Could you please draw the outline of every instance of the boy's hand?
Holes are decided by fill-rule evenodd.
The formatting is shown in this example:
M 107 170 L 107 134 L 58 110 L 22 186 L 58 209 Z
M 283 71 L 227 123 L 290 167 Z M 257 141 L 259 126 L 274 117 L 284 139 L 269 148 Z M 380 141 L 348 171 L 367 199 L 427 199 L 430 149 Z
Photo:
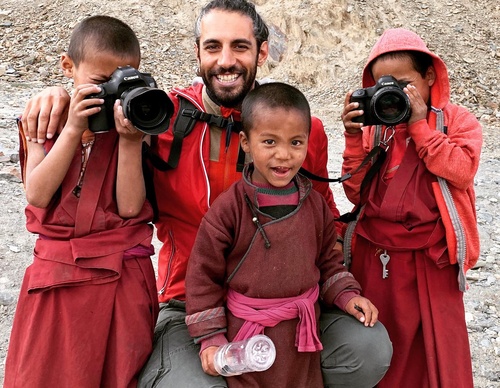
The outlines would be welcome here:
M 69 108 L 68 117 L 64 130 L 71 130 L 83 134 L 84 131 L 88 129 L 88 117 L 99 112 L 101 109 L 100 105 L 104 104 L 104 100 L 98 98 L 86 99 L 87 96 L 96 93 L 96 85 L 90 84 L 83 84 L 75 88 L 72 95 Z M 97 88 L 97 92 L 99 92 L 100 88 Z
M 370 301 L 370 300 L 361 296 L 356 296 L 349 300 L 346 306 L 346 312 L 354 316 L 367 327 L 373 327 L 378 320 L 378 310 Z
M 426 119 L 428 110 L 427 103 L 423 99 L 420 94 L 418 90 L 414 85 L 408 84 L 403 90 L 408 96 L 410 101 L 411 111 L 411 115 L 408 124 L 410 125 L 422 119 Z
M 116 130 L 120 136 L 121 139 L 127 140 L 133 142 L 140 142 L 145 134 L 137 129 L 124 115 L 120 100 L 116 100 L 113 108 L 114 110 L 114 117 Z
M 363 115 L 364 111 L 356 109 L 360 106 L 358 102 L 350 102 L 351 94 L 352 96 L 353 91 L 349 91 L 346 95 L 344 103 L 344 108 L 341 116 L 346 132 L 353 134 L 361 132 L 361 128 L 363 127 L 363 123 L 352 122 L 352 119 L 359 116 Z
M 203 370 L 206 373 L 213 376 L 218 376 L 219 374 L 216 370 L 214 366 L 214 358 L 215 354 L 218 349 L 218 346 L 210 346 L 203 350 L 203 351 L 200 355 Z

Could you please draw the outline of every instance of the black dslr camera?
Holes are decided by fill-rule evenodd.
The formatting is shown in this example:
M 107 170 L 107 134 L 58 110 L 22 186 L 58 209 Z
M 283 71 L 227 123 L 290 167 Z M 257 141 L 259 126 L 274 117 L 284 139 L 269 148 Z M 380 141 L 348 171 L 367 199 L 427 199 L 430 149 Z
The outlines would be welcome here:
M 366 125 L 382 125 L 391 126 L 408 121 L 411 115 L 410 102 L 408 96 L 404 93 L 403 89 L 408 83 L 406 82 L 400 83 L 393 77 L 389 75 L 384 75 L 378 80 L 374 86 L 368 88 L 355 90 L 351 95 L 350 102 L 359 102 L 359 109 L 364 111 L 363 115 L 354 118 L 352 121 L 363 123 Z
M 120 99 L 125 117 L 130 120 L 137 129 L 147 134 L 157 135 L 167 131 L 174 108 L 173 103 L 165 92 L 157 88 L 154 78 L 148 73 L 142 73 L 130 66 L 116 68 L 109 81 L 100 85 L 101 92 L 87 96 L 87 98 L 100 98 L 105 99 L 100 112 L 89 117 L 89 129 L 93 132 L 105 132 L 115 127 L 113 108 L 115 100 Z

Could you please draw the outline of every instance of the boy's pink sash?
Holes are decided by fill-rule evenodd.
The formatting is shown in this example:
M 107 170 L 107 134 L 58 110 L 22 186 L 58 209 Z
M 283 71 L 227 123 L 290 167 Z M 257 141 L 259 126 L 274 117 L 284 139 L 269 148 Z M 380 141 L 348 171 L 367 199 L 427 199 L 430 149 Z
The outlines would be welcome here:
M 317 333 L 317 329 L 314 305 L 318 299 L 319 291 L 319 286 L 317 285 L 297 297 L 281 298 L 253 298 L 245 296 L 231 289 L 228 290 L 227 297 L 227 307 L 233 315 L 246 321 L 242 326 L 233 341 L 237 341 L 249 338 L 255 335 L 264 333 L 264 327 L 273 327 L 282 321 L 297 318 L 298 316 L 299 320 L 297 327 L 295 344 L 298 348 L 298 352 L 310 352 L 321 351 L 323 348 Z

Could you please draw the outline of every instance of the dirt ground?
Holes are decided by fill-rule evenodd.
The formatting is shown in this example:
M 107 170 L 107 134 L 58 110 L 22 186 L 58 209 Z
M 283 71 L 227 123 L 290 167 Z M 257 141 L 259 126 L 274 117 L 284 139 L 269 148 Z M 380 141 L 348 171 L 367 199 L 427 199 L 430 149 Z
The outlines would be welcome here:
M 476 181 L 478 220 L 482 241 L 481 267 L 469 272 L 471 288 L 465 295 L 476 387 L 485 388 L 500 386 L 500 323 L 499 316 L 500 272 L 497 260 L 500 254 L 499 192 L 500 144 L 499 80 L 500 64 L 500 6 L 497 0 L 416 0 L 412 1 L 384 0 L 255 0 L 257 8 L 271 28 L 271 58 L 259 73 L 259 78 L 268 77 L 299 86 L 309 98 L 314 114 L 323 120 L 329 137 L 330 175 L 336 177 L 340 172 L 343 141 L 340 111 L 346 91 L 360 87 L 361 69 L 371 47 L 383 30 L 392 27 L 405 27 L 420 34 L 432 50 L 441 56 L 448 65 L 452 87 L 452 101 L 466 107 L 474 113 L 483 125 L 484 145 L 480 169 Z M 83 18 L 95 14 L 108 14 L 128 22 L 137 33 L 142 44 L 143 56 L 141 70 L 152 73 L 160 87 L 167 90 L 174 86 L 187 86 L 193 78 L 196 65 L 193 48 L 193 26 L 195 18 L 205 0 L 151 0 L 147 2 L 136 0 L 40 0 L 36 1 L 0 0 L 0 329 L 0 383 L 3 379 L 4 363 L 16 300 L 25 267 L 30 263 L 34 237 L 25 232 L 24 221 L 25 198 L 19 176 L 17 157 L 18 141 L 14 118 L 21 113 L 28 98 L 46 85 L 72 86 L 62 76 L 58 66 L 58 55 L 66 49 L 72 27 Z M 341 213 L 351 209 L 339 185 L 332 185 Z

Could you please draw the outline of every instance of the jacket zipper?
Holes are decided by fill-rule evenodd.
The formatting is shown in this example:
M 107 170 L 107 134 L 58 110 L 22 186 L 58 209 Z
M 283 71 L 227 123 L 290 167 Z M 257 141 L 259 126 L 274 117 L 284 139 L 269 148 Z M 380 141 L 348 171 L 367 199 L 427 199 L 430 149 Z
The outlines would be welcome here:
M 460 270 L 458 279 L 459 281 L 459 287 L 462 292 L 466 291 L 466 279 L 464 269 L 466 254 L 466 244 L 464 228 L 459 217 L 457 209 L 445 178 L 437 177 L 445 202 L 452 224 L 455 234 L 457 245 L 457 261 Z M 449 254 L 454 254 L 454 252 L 449 252 Z
M 207 169 L 203 157 L 203 142 L 209 127 L 209 123 L 204 123 L 204 125 L 201 137 L 199 146 L 199 150 L 200 162 L 203 167 L 203 173 L 205 180 L 207 191 L 207 208 L 210 208 L 210 201 L 211 193 Z M 189 95 L 184 93 L 181 89 L 173 89 L 176 93 L 189 101 L 199 110 L 206 113 L 206 109 L 205 109 L 193 98 Z
M 167 272 L 162 287 L 158 292 L 158 295 L 164 295 L 171 273 L 172 266 L 175 253 L 175 247 L 173 235 L 172 231 L 170 229 L 169 234 L 171 246 L 171 253 L 168 262 Z M 207 207 L 209 207 L 210 199 L 210 187 L 208 181 L 208 174 L 203 159 L 202 146 L 203 148 L 203 139 L 206 134 L 208 124 L 205 123 L 200 143 L 199 154 L 201 158 L 201 163 L 203 167 L 203 171 L 207 187 Z M 194 106 L 202 111 L 205 111 L 192 97 L 184 93 L 178 89 L 173 89 L 180 95 L 190 101 Z
M 171 247 L 171 253 L 168 262 L 167 270 L 164 281 L 162 287 L 158 292 L 159 295 L 163 295 L 166 289 L 171 273 L 171 271 L 173 260 L 175 253 L 175 245 L 174 243 L 172 231 L 169 231 L 169 236 Z

